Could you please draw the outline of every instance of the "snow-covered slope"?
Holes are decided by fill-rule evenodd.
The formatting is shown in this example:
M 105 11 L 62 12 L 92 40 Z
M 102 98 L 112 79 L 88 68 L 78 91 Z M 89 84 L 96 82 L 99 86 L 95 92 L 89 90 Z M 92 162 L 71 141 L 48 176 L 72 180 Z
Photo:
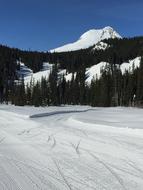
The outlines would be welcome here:
M 17 63 L 19 66 L 19 70 L 16 71 L 18 77 L 20 78 L 30 76 L 33 74 L 33 71 L 29 68 L 23 63 L 18 61 Z
M 52 68 L 52 64 L 47 63 L 43 63 L 43 67 L 42 70 L 36 73 L 31 72 L 31 74 L 30 75 L 26 75 L 24 78 L 25 84 L 30 84 L 31 80 L 32 81 L 36 83 L 37 81 L 41 81 L 42 77 L 48 79 L 49 76 Z
M 95 80 L 100 78 L 102 73 L 102 71 L 106 69 L 107 66 L 108 68 L 109 63 L 105 62 L 100 62 L 99 64 L 95 65 L 94 65 L 88 69 L 87 68 L 86 74 L 87 80 L 86 78 L 86 83 L 90 84 L 93 79 L 95 79 Z
M 89 47 L 93 45 L 95 45 L 99 42 L 105 39 L 114 38 L 121 38 L 121 37 L 113 28 L 108 26 L 109 27 L 106 27 L 102 29 L 93 29 L 88 31 L 81 36 L 79 40 L 73 43 L 68 44 L 58 48 L 51 50 L 49 51 L 52 52 L 62 52 L 73 51 L 81 49 L 84 49 Z
M 87 84 L 91 84 L 91 81 L 94 79 L 99 79 L 101 77 L 102 71 L 106 69 L 110 64 L 106 62 L 101 62 L 96 65 L 91 66 L 93 67 L 87 68 L 86 73 L 86 78 L 87 76 L 86 82 Z M 125 73 L 127 70 L 130 74 L 133 70 L 134 69 L 138 68 L 140 67 L 141 57 L 138 57 L 132 60 L 127 61 L 129 62 L 123 63 L 119 66 L 120 65 L 116 65 L 118 66 L 122 73 L 122 74 L 126 74 Z
M 21 69 L 19 72 L 19 76 L 24 76 L 25 84 L 30 84 L 31 80 L 35 82 L 36 83 L 37 81 L 41 81 L 42 76 L 43 77 L 48 79 L 50 73 L 52 69 L 52 64 L 47 63 L 43 63 L 43 68 L 40 72 L 34 73 L 33 74 L 32 70 L 27 67 L 22 63 L 21 64 Z M 90 85 L 92 80 L 97 78 L 98 79 L 101 77 L 102 71 L 106 69 L 110 64 L 106 62 L 101 62 L 97 64 L 92 66 L 91 67 L 86 69 L 86 84 Z M 131 73 L 132 71 L 140 66 L 141 57 L 138 57 L 125 63 L 122 63 L 119 67 L 123 75 L 126 71 L 127 71 Z M 66 80 L 67 81 L 71 81 L 72 77 L 72 73 L 67 73 L 66 69 L 62 69 L 64 70 L 59 70 L 58 74 L 59 78 L 59 79 L 63 77 L 63 74 Z M 74 79 L 76 76 L 76 71 L 74 74 Z
M 120 67 L 122 74 L 123 74 L 127 71 L 131 73 L 133 70 L 134 69 L 139 68 L 140 67 L 141 57 L 138 57 L 132 60 L 129 60 L 129 62 L 123 63 L 122 63 Z
M 127 108 L 95 108 L 78 106 L 54 107 L 45 108 L 23 107 L 19 107 L 0 105 L 0 190 L 143 190 L 143 142 L 143 109 Z M 30 114 L 34 118 L 29 118 Z

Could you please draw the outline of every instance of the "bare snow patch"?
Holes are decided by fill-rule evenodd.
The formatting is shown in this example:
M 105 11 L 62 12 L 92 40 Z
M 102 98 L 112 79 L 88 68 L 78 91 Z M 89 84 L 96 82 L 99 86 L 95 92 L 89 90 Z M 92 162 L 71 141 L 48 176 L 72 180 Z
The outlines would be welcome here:
M 94 50 L 105 50 L 111 46 L 104 42 L 100 42 L 98 43 L 97 43 L 93 49 Z

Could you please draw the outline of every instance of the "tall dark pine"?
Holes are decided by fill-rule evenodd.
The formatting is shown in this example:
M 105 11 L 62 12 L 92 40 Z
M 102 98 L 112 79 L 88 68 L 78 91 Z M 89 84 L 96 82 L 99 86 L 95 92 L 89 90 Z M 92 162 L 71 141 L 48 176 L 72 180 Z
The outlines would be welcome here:
M 58 75 L 58 70 L 57 65 L 56 63 L 53 67 L 49 77 L 49 92 L 50 90 L 49 95 L 49 101 L 51 105 L 58 105 L 58 97 L 59 95 L 57 89 Z

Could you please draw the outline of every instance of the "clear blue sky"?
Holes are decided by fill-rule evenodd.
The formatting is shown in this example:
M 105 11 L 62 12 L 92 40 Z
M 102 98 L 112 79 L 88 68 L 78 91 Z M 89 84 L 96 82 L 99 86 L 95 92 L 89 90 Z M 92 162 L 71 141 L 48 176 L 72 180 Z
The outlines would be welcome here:
M 48 50 L 73 41 L 79 38 L 81 34 L 90 29 L 95 28 L 99 28 L 107 26 L 111 26 L 118 32 L 123 36 L 136 36 L 143 35 L 143 0 L 0 0 L 0 43 L 8 45 L 13 47 L 17 47 L 22 49 L 41 50 Z

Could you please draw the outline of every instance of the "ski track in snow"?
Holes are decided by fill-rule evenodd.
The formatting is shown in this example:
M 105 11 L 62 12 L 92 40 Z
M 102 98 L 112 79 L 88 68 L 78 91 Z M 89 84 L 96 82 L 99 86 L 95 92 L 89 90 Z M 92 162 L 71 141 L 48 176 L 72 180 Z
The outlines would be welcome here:
M 79 106 L 75 106 L 40 108 L 26 107 L 22 108 L 2 105 L 0 108 L 0 190 L 86 190 L 143 190 L 143 184 L 143 121 L 142 117 L 143 109 L 119 108 L 94 108 Z

